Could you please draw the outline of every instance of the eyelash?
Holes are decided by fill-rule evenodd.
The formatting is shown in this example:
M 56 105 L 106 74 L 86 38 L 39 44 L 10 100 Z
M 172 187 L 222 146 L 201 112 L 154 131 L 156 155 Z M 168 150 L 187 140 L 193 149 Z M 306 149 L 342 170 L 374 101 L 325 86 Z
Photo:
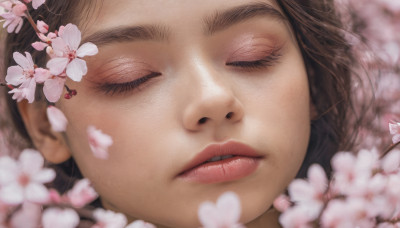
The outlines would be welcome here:
M 265 58 L 253 61 L 241 61 L 227 62 L 226 65 L 228 66 L 237 67 L 250 70 L 255 70 L 272 66 L 280 59 L 281 55 L 281 54 L 274 52 L 273 53 L 265 57 Z
M 138 89 L 142 84 L 155 77 L 161 76 L 162 74 L 157 72 L 153 72 L 145 76 L 129 82 L 123 83 L 110 83 L 102 84 L 99 89 L 107 95 L 111 95 L 120 94 L 131 91 L 131 90 Z

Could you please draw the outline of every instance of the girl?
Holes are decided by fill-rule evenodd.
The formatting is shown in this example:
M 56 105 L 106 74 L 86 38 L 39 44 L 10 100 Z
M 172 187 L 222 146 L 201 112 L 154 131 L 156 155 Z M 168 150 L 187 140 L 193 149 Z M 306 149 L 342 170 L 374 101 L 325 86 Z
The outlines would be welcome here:
M 278 227 L 278 214 L 270 209 L 273 201 L 286 187 L 294 177 L 303 177 L 310 164 L 319 163 L 329 171 L 329 161 L 335 151 L 351 147 L 352 138 L 349 129 L 356 129 L 349 122 L 351 75 L 350 65 L 356 64 L 345 38 L 331 0 L 266 0 L 258 1 L 242 0 L 166 1 L 92 0 L 88 1 L 62 0 L 47 0 L 46 5 L 30 13 L 35 21 L 44 17 L 52 31 L 68 23 L 75 23 L 82 31 L 83 43 L 91 42 L 97 45 L 99 54 L 85 58 L 89 70 L 80 83 L 68 79 L 66 84 L 79 94 L 71 99 L 61 99 L 56 105 L 67 117 L 69 124 L 65 133 L 53 132 L 46 116 L 47 101 L 39 92 L 33 104 L 23 101 L 17 103 L 7 94 L 8 107 L 17 130 L 30 145 L 39 150 L 48 162 L 58 167 L 58 177 L 87 177 L 99 194 L 102 207 L 125 214 L 129 220 L 143 219 L 163 227 L 198 227 L 197 208 L 202 201 L 214 200 L 225 191 L 233 191 L 241 198 L 243 212 L 240 221 L 248 227 Z M 12 58 L 14 51 L 34 53 L 30 43 L 37 41 L 35 31 L 26 22 L 17 34 L 9 34 L 6 39 L 5 62 L 6 68 L 15 64 Z M 112 137 L 114 143 L 109 149 L 109 158 L 105 160 L 95 158 L 90 151 L 86 130 L 92 124 Z M 46 65 L 46 55 L 41 53 L 33 56 L 34 62 L 42 66 Z M 62 192 L 70 186 L 66 180 L 58 179 L 55 183 Z

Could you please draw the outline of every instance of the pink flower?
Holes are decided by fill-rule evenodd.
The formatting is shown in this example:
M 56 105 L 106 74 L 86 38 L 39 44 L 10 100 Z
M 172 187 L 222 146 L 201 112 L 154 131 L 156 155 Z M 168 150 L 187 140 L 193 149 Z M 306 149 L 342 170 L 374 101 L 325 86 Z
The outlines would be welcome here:
M 23 0 L 27 3 L 28 3 L 32 2 L 32 6 L 35 10 L 36 9 L 41 6 L 41 5 L 45 3 L 46 0 Z
M 91 227 L 94 228 L 123 228 L 125 227 L 127 223 L 127 219 L 124 215 L 120 213 L 116 213 L 112 211 L 108 211 L 99 208 L 94 211 L 93 215 L 97 222 L 96 224 Z
M 206 228 L 222 228 L 226 227 L 235 228 L 240 228 L 244 227 L 239 221 L 241 213 L 241 209 L 240 200 L 236 194 L 232 192 L 226 192 L 219 197 L 216 204 L 208 201 L 201 204 L 199 208 L 198 213 L 199 219 L 202 225 Z
M 112 145 L 113 141 L 111 137 L 103 133 L 102 132 L 102 131 L 97 129 L 93 126 L 89 126 L 87 130 L 89 142 L 89 145 L 95 157 L 96 157 L 100 159 L 107 159 L 109 156 L 108 151 L 108 147 Z
M 392 136 L 392 142 L 395 144 L 399 142 L 400 142 L 400 123 L 389 123 L 389 127 L 390 133 Z
M 290 195 L 291 201 L 297 204 L 308 208 L 308 217 L 312 220 L 316 219 L 319 215 L 324 205 L 323 199 L 324 195 L 328 188 L 328 180 L 324 171 L 322 167 L 318 165 L 314 164 L 309 168 L 308 173 L 308 181 L 300 179 L 294 180 L 289 186 L 288 190 Z
M 40 220 L 41 214 L 42 208 L 41 210 L 41 205 L 27 202 L 24 202 L 20 210 L 13 214 L 11 220 L 11 227 L 22 228 L 35 228 L 40 227 Z
M 90 185 L 90 181 L 87 179 L 82 179 L 77 182 L 74 186 L 67 194 L 69 201 L 74 207 L 80 208 L 84 206 L 88 203 L 89 203 L 98 197 L 98 195 L 95 191 Z
M 0 200 L 7 204 L 16 205 L 20 204 L 26 201 L 37 203 L 46 203 L 49 199 L 49 194 L 47 189 L 43 184 L 52 181 L 55 177 L 55 172 L 51 169 L 43 168 L 44 160 L 40 153 L 31 149 L 25 149 L 21 154 L 18 161 L 6 156 L 0 158 L 0 186 L 3 186 L 0 190 Z
M 273 203 L 274 209 L 275 207 L 278 211 L 283 212 L 287 210 L 293 204 L 290 201 L 289 197 L 286 195 L 282 194 L 276 198 Z
M 14 51 L 13 57 L 18 65 L 11 66 L 7 69 L 6 82 L 11 85 L 16 86 L 21 85 L 18 90 L 11 91 L 10 93 L 16 93 L 20 92 L 20 100 L 26 98 L 31 104 L 34 100 L 34 96 L 36 87 L 35 74 L 36 70 L 41 68 L 35 69 L 33 61 L 31 55 L 25 51 L 26 57 L 19 53 Z
M 49 27 L 44 21 L 38 20 L 36 24 L 39 31 L 44 34 L 48 32 Z
M 16 0 L 8 0 L 10 1 L 5 1 L 0 3 L 0 6 L 5 8 L 6 12 L 6 13 L 1 14 L 0 16 L 4 18 L 5 20 L 4 25 L 3 23 L 3 28 L 7 27 L 7 32 L 10 33 L 14 32 L 17 33 L 19 32 L 23 24 L 23 20 L 22 17 L 26 17 L 25 12 L 27 9 L 26 5 Z
M 137 220 L 131 223 L 127 226 L 124 228 L 156 228 L 156 226 L 150 223 L 145 222 L 141 220 Z
M 75 81 L 80 81 L 83 75 L 87 74 L 87 69 L 86 62 L 80 58 L 82 58 L 85 56 L 89 56 L 97 54 L 98 52 L 97 46 L 89 42 L 84 44 L 79 47 L 81 40 L 81 33 L 76 25 L 71 24 L 67 24 L 63 29 L 60 29 L 59 35 L 60 36 L 52 40 L 52 48 L 54 52 L 55 57 L 50 60 L 47 65 L 53 75 L 59 75 L 65 71 L 68 77 Z
M 74 228 L 78 225 L 80 220 L 79 216 L 75 210 L 69 209 L 49 208 L 45 210 L 43 214 L 42 219 L 43 228 Z
M 309 208 L 305 206 L 295 206 L 288 209 L 279 217 L 279 221 L 282 226 L 282 227 L 289 228 L 310 228 L 314 227 L 309 223 L 314 220 L 313 215 L 309 215 L 314 213 L 310 212 Z
M 51 125 L 53 130 L 57 132 L 62 132 L 66 130 L 66 127 L 68 122 L 65 116 L 62 112 L 62 111 L 57 108 L 53 106 L 49 106 L 47 109 L 47 116 Z
M 53 43 L 52 42 L 52 39 L 54 39 L 58 36 L 54 33 L 51 32 L 47 34 L 47 36 L 42 33 L 39 33 L 37 34 L 40 39 L 43 42 L 36 42 L 32 43 L 32 48 L 33 46 L 36 50 L 40 51 L 44 50 L 44 48 L 48 47 L 50 48 L 49 44 Z M 52 55 L 48 53 L 50 56 L 51 57 L 56 57 Z

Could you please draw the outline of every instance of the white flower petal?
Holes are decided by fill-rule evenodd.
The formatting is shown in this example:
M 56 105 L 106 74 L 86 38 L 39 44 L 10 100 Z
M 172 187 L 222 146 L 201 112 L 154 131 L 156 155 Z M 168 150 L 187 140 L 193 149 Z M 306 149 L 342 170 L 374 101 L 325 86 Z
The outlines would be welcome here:
M 237 223 L 239 221 L 241 213 L 241 209 L 240 200 L 238 196 L 235 193 L 231 192 L 227 192 L 222 195 L 219 198 L 216 205 L 220 212 L 223 213 L 224 217 L 224 221 L 233 224 Z
M 21 154 L 19 158 L 19 162 L 21 170 L 25 173 L 30 174 L 34 174 L 42 169 L 44 164 L 44 159 L 41 154 L 37 151 L 32 149 L 24 149 Z
M 47 203 L 49 200 L 49 193 L 47 189 L 44 185 L 35 183 L 29 183 L 25 188 L 25 196 L 28 201 L 36 203 Z
M 95 55 L 98 53 L 98 49 L 96 45 L 92 43 L 88 42 L 84 44 L 77 50 L 77 52 L 76 53 L 78 57 L 90 56 Z
M 16 183 L 12 184 L 9 184 L 5 186 L 3 186 L 0 190 L 0 200 L 6 204 L 15 205 L 21 204 L 24 200 L 24 193 L 22 188 Z
M 33 70 L 34 68 L 32 59 L 31 55 L 27 52 L 24 53 L 26 53 L 26 57 L 20 53 L 18 52 L 14 52 L 13 55 L 13 57 L 17 64 L 21 66 L 24 70 Z
M 7 74 L 5 79 L 7 83 L 13 85 L 13 86 L 17 86 L 23 83 L 26 79 L 25 75 L 23 73 L 23 69 L 19 66 L 10 66 L 7 70 Z
M 48 183 L 54 180 L 54 179 L 56 175 L 55 171 L 53 169 L 45 168 L 47 169 L 43 169 L 35 174 L 36 175 L 31 176 L 31 180 L 35 182 L 45 184 L 43 183 Z
M 47 100 L 54 103 L 58 101 L 60 98 L 64 89 L 65 79 L 57 77 L 54 77 L 56 78 L 46 80 L 44 83 L 43 91 L 45 96 Z
M 32 3 L 33 8 L 36 9 L 41 6 L 41 5 L 45 3 L 45 0 L 33 0 Z
M 68 47 L 66 43 L 61 37 L 57 37 L 57 38 L 52 39 L 52 44 L 51 46 L 54 52 L 57 57 L 66 57 L 65 54 L 65 53 L 68 49 Z
M 68 58 L 53 58 L 47 62 L 47 68 L 49 68 L 51 74 L 56 75 L 56 76 L 62 74 L 65 69 L 67 66 L 69 61 Z
M 65 228 L 74 228 L 78 225 L 80 220 L 79 216 L 75 210 L 69 209 L 51 208 L 49 208 L 45 210 L 43 214 L 42 219 L 43 228 L 52 228 L 56 227 Z
M 68 122 L 65 116 L 62 112 L 62 111 L 53 106 L 49 106 L 47 109 L 47 116 L 51 125 L 53 130 L 57 132 L 62 132 L 66 130 L 66 127 Z
M 83 74 L 84 76 L 87 72 L 87 68 L 86 63 L 85 61 L 81 59 L 76 58 L 73 60 L 68 64 L 66 72 L 67 76 L 73 80 L 78 82 L 81 81 Z
M 66 25 L 61 36 L 62 38 L 65 42 L 70 48 L 72 50 L 77 50 L 81 41 L 81 33 L 77 26 L 71 23 Z

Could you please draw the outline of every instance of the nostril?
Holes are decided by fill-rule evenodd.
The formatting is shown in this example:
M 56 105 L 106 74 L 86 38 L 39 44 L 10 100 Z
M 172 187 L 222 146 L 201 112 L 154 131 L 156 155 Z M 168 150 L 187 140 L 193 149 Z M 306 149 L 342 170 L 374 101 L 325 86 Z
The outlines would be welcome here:
M 233 112 L 229 112 L 226 116 L 225 118 L 227 119 L 231 119 L 233 117 L 234 113 Z
M 205 117 L 201 118 L 198 122 L 199 124 L 203 124 L 209 119 L 207 117 Z

